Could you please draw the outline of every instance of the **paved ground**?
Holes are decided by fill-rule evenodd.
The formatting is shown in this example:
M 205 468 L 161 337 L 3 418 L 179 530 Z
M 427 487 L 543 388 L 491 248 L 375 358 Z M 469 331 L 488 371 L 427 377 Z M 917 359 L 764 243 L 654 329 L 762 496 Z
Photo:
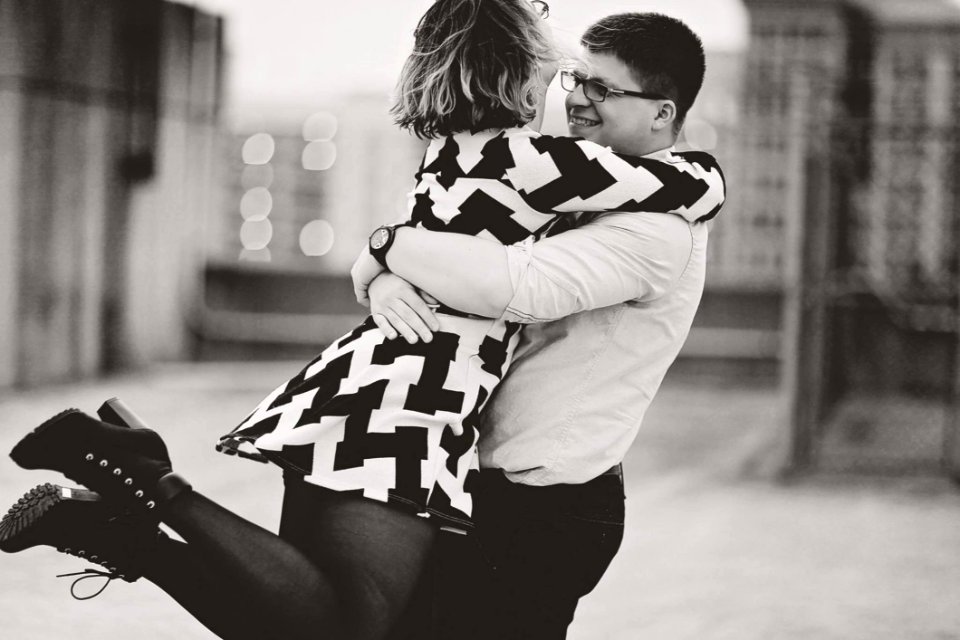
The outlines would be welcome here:
M 935 640 L 960 639 L 960 490 L 937 480 L 888 480 L 820 479 L 786 484 L 772 479 L 782 449 L 775 393 L 769 389 L 706 386 L 687 380 L 669 379 L 647 417 L 645 428 L 626 462 L 628 505 L 627 534 L 620 553 L 599 588 L 584 601 L 570 634 L 571 640 Z M 0 396 L 0 450 L 7 451 L 22 433 L 66 405 L 92 410 L 106 397 L 118 394 L 166 434 L 176 467 L 207 494 L 267 527 L 276 527 L 280 480 L 270 467 L 224 458 L 211 450 L 214 437 L 241 417 L 276 382 L 296 370 L 298 363 L 259 365 L 187 365 L 166 367 L 153 373 Z M 55 580 L 54 574 L 83 568 L 78 560 L 44 548 L 0 558 L 0 625 L 2 637 L 18 640 L 140 638 L 189 640 L 213 637 L 149 583 L 115 583 L 96 599 L 79 603 L 68 596 L 68 580 Z M 36 483 L 57 477 L 46 472 L 23 472 L 6 459 L 0 460 L 0 509 Z

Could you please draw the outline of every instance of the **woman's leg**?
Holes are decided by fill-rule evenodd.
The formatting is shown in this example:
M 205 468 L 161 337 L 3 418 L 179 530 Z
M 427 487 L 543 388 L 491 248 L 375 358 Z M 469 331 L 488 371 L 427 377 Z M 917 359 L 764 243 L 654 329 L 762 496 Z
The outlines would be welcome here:
M 212 568 L 203 554 L 197 553 L 195 548 L 188 544 L 167 538 L 161 541 L 158 549 L 144 565 L 144 576 L 164 591 L 200 622 L 220 638 L 235 640 L 255 640 L 271 637 L 270 628 L 261 626 L 259 616 L 250 615 L 249 608 L 240 604 L 231 592 L 230 584 L 221 579 L 219 573 Z
M 287 485 L 281 530 L 287 541 L 258 527 L 195 493 L 186 493 L 171 502 L 165 521 L 189 543 L 166 542 L 144 575 L 168 593 L 201 622 L 223 638 L 259 638 L 282 634 L 290 638 L 348 638 L 352 640 L 383 638 L 402 613 L 424 566 L 436 530 L 429 522 L 386 505 L 354 495 L 344 495 L 298 481 Z
M 145 573 L 206 624 L 204 618 L 219 619 L 223 603 L 230 603 L 231 613 L 254 625 L 271 630 L 271 634 L 291 638 L 348 638 L 343 611 L 339 604 L 339 588 L 334 577 L 285 540 L 261 527 L 244 519 L 196 492 L 185 492 L 172 500 L 166 507 L 163 521 L 187 541 L 188 553 L 176 557 L 200 559 L 200 564 L 191 566 L 185 561 L 182 574 L 161 568 L 162 573 Z M 182 601 L 196 596 L 182 582 L 195 582 L 199 577 L 217 590 L 198 593 L 197 600 Z
M 212 595 L 197 595 L 181 582 L 200 578 L 221 586 L 221 595 L 273 634 L 287 638 L 375 638 L 383 634 L 405 602 L 420 572 L 433 537 L 433 527 L 424 520 L 358 496 L 322 491 L 312 492 L 302 512 L 308 519 L 303 550 L 191 490 L 189 484 L 173 474 L 164 442 L 154 431 L 109 425 L 75 410 L 67 410 L 44 423 L 16 444 L 10 456 L 23 468 L 56 470 L 87 486 L 118 507 L 128 507 L 148 520 L 159 519 L 183 537 L 203 564 L 183 562 L 179 572 L 156 573 L 156 580 L 202 620 L 214 620 L 217 603 Z
M 259 621 L 272 621 L 276 616 L 270 602 L 263 608 L 246 606 L 249 589 L 238 583 L 235 572 L 225 573 L 216 561 L 217 554 L 206 553 L 198 546 L 174 541 L 162 534 L 153 521 L 132 513 L 90 491 L 47 483 L 31 489 L 12 506 L 0 522 L 0 551 L 15 553 L 37 546 L 48 546 L 102 566 L 100 573 L 132 582 L 143 576 L 157 584 L 209 628 L 223 638 L 272 638 L 270 626 Z M 264 555 L 254 547 L 251 552 L 254 557 Z M 301 556 L 301 566 L 309 566 L 309 561 Z
M 353 493 L 336 492 L 304 482 L 300 476 L 291 475 L 285 478 L 286 489 L 281 522 L 280 534 L 304 553 L 337 583 L 341 608 L 350 624 L 348 637 L 361 639 L 384 638 L 400 618 L 411 598 L 425 566 L 436 535 L 436 527 L 427 520 Z

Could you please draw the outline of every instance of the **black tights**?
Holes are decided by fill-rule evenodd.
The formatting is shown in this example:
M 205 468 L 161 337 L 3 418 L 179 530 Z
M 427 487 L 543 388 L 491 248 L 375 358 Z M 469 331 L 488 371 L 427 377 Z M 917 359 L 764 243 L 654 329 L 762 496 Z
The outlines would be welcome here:
M 287 639 L 371 640 L 385 637 L 404 609 L 417 582 L 434 539 L 435 527 L 427 521 L 373 500 L 323 489 L 296 479 L 287 479 L 279 536 L 249 522 L 194 491 L 180 494 L 169 505 L 163 521 L 187 542 L 165 541 L 144 574 L 212 631 L 225 640 L 283 637 Z

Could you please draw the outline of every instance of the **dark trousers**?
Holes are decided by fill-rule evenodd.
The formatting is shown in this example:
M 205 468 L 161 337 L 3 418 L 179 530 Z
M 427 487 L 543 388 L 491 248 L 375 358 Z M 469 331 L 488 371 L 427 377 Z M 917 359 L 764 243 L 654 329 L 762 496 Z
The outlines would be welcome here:
M 428 573 L 409 612 L 410 630 L 400 636 L 409 640 L 562 640 L 573 617 L 578 601 L 596 586 L 619 548 L 623 536 L 624 502 L 622 476 L 608 473 L 582 485 L 529 486 L 512 483 L 498 470 L 483 470 L 473 491 L 476 530 L 468 536 L 444 533 L 439 536 Z

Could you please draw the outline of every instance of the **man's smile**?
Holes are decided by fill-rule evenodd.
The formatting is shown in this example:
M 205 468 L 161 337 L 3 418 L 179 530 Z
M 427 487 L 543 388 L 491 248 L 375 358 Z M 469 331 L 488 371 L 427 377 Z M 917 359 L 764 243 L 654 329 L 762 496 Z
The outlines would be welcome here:
M 570 110 L 568 117 L 568 122 L 571 127 L 585 128 L 599 125 L 601 121 L 597 119 L 586 117 L 581 113 L 575 113 Z

